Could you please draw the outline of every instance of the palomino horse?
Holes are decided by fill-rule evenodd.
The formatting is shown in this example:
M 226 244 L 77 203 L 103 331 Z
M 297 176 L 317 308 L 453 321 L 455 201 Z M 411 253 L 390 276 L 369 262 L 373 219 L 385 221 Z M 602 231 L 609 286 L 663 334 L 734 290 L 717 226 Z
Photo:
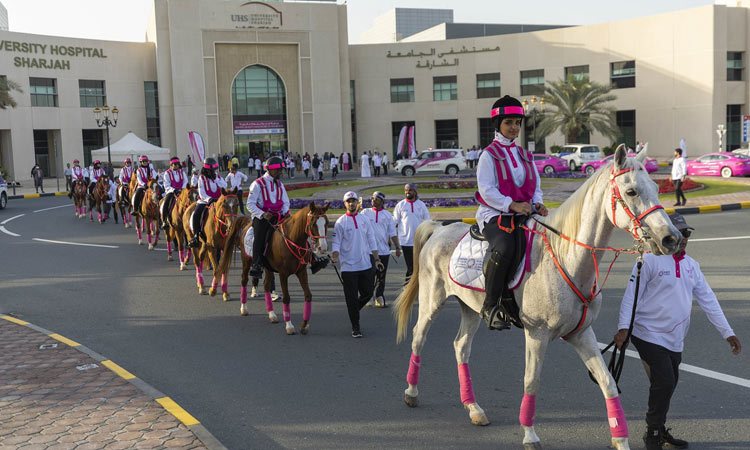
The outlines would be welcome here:
M 86 184 L 83 179 L 79 178 L 75 183 L 73 189 L 73 195 L 72 195 L 75 207 L 75 214 L 79 219 L 85 217 L 86 213 L 86 203 L 88 194 Z
M 277 322 L 271 299 L 271 282 L 274 272 L 278 272 L 283 293 L 283 312 L 287 335 L 292 335 L 297 333 L 291 320 L 288 278 L 293 274 L 297 276 L 304 293 L 303 319 L 300 331 L 303 335 L 308 333 L 312 298 L 308 283 L 307 265 L 311 263 L 312 254 L 319 250 L 325 254 L 327 250 L 326 234 L 329 221 L 326 215 L 329 205 L 318 206 L 311 202 L 309 206 L 302 209 L 278 225 L 269 242 L 268 266 L 265 271 L 266 306 L 271 323 Z M 241 217 L 233 225 L 228 235 L 225 250 L 218 267 L 218 271 L 224 277 L 228 271 L 235 246 L 239 246 L 243 261 L 242 284 L 242 299 L 246 302 L 248 274 L 252 261 L 245 251 L 243 239 L 251 223 L 250 217 Z
M 130 228 L 132 221 L 132 216 L 130 194 L 132 192 L 129 184 L 121 183 L 118 187 L 116 191 L 117 195 L 116 202 L 121 212 L 123 218 L 124 228 Z
M 141 204 L 140 221 L 136 219 L 136 227 L 138 238 L 138 244 L 142 246 L 142 232 L 145 228 L 147 235 L 148 249 L 151 250 L 157 245 L 160 234 L 159 221 L 159 211 L 158 207 L 162 194 L 162 188 L 156 180 L 150 180 L 148 184 L 148 188 L 144 194 Z M 152 244 L 152 232 L 155 236 Z
M 600 310 L 601 300 L 597 261 L 605 249 L 614 229 L 619 228 L 629 232 L 641 243 L 649 243 L 654 254 L 671 254 L 677 250 L 681 236 L 659 204 L 657 187 L 644 168 L 645 150 L 636 159 L 628 158 L 623 145 L 616 150 L 614 161 L 599 170 L 544 221 L 571 240 L 539 232 L 543 241 L 530 250 L 531 268 L 523 287 L 523 295 L 517 299 L 526 340 L 526 362 L 523 399 L 519 419 L 524 432 L 523 448 L 538 449 L 542 447 L 534 429 L 535 397 L 539 388 L 542 363 L 548 345 L 555 339 L 564 338 L 573 346 L 598 383 L 605 397 L 613 446 L 618 449 L 629 449 L 627 426 L 614 380 L 608 371 L 598 348 L 592 325 Z M 461 398 L 473 424 L 484 425 L 489 423 L 485 414 L 475 400 L 468 364 L 472 340 L 479 326 L 484 293 L 464 288 L 451 281 L 447 273 L 452 252 L 470 226 L 459 223 L 441 227 L 437 222 L 424 222 L 416 230 L 414 256 L 414 275 L 397 300 L 394 313 L 398 323 L 398 341 L 404 338 L 415 298 L 419 295 L 418 319 L 413 329 L 412 352 L 404 400 L 410 406 L 417 406 L 420 357 L 429 328 L 448 298 L 456 298 L 461 306 L 461 325 L 453 344 L 458 364 Z
M 212 283 L 209 293 L 213 297 L 217 291 L 219 273 L 215 270 L 219 265 L 220 252 L 224 247 L 225 241 L 233 222 L 237 216 L 239 209 L 239 201 L 237 197 L 237 187 L 229 191 L 222 189 L 222 196 L 206 210 L 206 221 L 203 229 L 206 241 L 201 241 L 200 247 L 192 249 L 194 264 L 196 268 L 196 279 L 199 294 L 204 295 L 203 263 L 209 261 L 214 272 Z M 192 239 L 193 235 L 190 218 L 196 207 L 195 203 L 186 207 L 182 220 L 183 226 L 187 240 Z M 226 272 L 221 277 L 222 292 L 224 301 L 229 301 L 230 297 L 227 289 Z
M 178 250 L 180 265 L 180 270 L 184 270 L 189 259 L 190 252 L 186 251 L 187 243 L 182 217 L 188 206 L 196 202 L 198 198 L 198 192 L 196 187 L 189 187 L 182 190 L 179 196 L 175 200 L 174 206 L 169 213 L 170 217 L 171 225 L 165 232 L 167 244 L 168 257 L 168 261 L 172 261 L 172 244 Z M 164 200 L 163 198 L 160 203 L 160 211 L 161 209 L 161 204 Z

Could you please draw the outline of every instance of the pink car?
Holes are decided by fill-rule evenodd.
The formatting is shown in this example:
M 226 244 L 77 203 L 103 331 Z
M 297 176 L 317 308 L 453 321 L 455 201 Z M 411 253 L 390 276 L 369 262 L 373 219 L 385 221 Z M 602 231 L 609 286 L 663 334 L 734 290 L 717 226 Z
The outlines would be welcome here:
M 602 159 L 597 161 L 593 161 L 586 163 L 582 166 L 582 172 L 589 176 L 593 174 L 596 170 L 610 162 L 613 155 L 609 155 Z M 650 173 L 658 171 L 658 163 L 656 159 L 650 158 L 646 158 L 645 167 L 648 173 Z M 628 157 L 634 158 L 638 155 L 635 153 L 628 153 Z
M 539 174 L 543 174 L 547 176 L 551 176 L 557 173 L 569 171 L 568 162 L 561 158 L 545 154 L 534 154 L 534 163 Z
M 690 160 L 686 164 L 688 175 L 701 175 L 716 176 L 720 175 L 725 178 L 736 176 L 746 176 L 750 175 L 750 157 L 745 155 L 728 152 L 717 152 L 704 155 L 694 160 Z

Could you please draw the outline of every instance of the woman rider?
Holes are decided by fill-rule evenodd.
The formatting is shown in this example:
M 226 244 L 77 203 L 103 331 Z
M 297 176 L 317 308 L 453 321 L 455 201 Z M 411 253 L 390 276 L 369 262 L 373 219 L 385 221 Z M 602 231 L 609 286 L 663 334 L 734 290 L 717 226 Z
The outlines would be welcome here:
M 479 158 L 477 172 L 478 192 L 474 195 L 480 204 L 476 216 L 477 221 L 489 245 L 484 267 L 486 295 L 481 314 L 490 329 L 499 330 L 510 328 L 511 315 L 509 309 L 516 308 L 513 293 L 507 287 L 525 252 L 525 236 L 521 226 L 526 219 L 515 215 L 528 216 L 534 208 L 542 216 L 547 216 L 547 210 L 543 203 L 539 177 L 533 161 L 533 155 L 515 143 L 520 131 L 524 113 L 523 105 L 516 99 L 506 95 L 494 103 L 491 112 L 491 119 L 495 133 L 494 141 L 484 150 Z
M 200 244 L 199 240 L 201 237 L 206 238 L 203 232 L 202 225 L 202 217 L 204 212 L 208 205 L 219 199 L 222 194 L 221 189 L 228 187 L 225 181 L 222 177 L 217 177 L 216 172 L 219 166 L 215 159 L 210 157 L 204 159 L 201 174 L 198 180 L 198 190 L 199 198 L 195 209 L 191 217 L 191 225 L 194 235 L 188 245 L 191 248 L 197 248 Z

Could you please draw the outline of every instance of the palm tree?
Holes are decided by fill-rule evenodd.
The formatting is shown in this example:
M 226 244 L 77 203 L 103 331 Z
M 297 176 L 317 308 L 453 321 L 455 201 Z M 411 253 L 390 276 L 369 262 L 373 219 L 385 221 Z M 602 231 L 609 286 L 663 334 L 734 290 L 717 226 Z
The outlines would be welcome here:
M 10 93 L 13 91 L 17 91 L 21 94 L 23 92 L 19 84 L 11 80 L 9 80 L 4 76 L 0 76 L 0 109 L 6 109 L 9 107 L 14 108 L 18 105 Z
M 544 112 L 537 120 L 537 139 L 540 140 L 559 129 L 566 136 L 566 143 L 574 143 L 581 134 L 596 131 L 614 141 L 618 139 L 622 134 L 615 120 L 615 109 L 607 104 L 613 101 L 618 97 L 610 93 L 611 87 L 590 81 L 586 78 L 577 79 L 571 76 L 566 81 L 562 80 L 548 82 L 544 90 L 545 103 L 554 108 Z

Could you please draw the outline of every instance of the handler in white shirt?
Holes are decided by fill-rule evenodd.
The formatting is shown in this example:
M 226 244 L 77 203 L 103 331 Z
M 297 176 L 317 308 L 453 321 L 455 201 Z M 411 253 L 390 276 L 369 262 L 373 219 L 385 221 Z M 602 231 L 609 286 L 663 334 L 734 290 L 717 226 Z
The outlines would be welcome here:
M 376 271 L 375 276 L 375 284 L 374 305 L 380 307 L 387 307 L 384 297 L 384 293 L 386 274 L 390 257 L 390 242 L 393 242 L 396 252 L 397 257 L 401 255 L 401 247 L 399 242 L 393 217 L 390 212 L 384 209 L 385 194 L 379 191 L 375 191 L 372 195 L 372 207 L 363 210 L 361 214 L 366 217 L 372 222 L 380 260 L 383 264 L 383 270 Z
M 372 297 L 374 286 L 374 274 L 372 268 L 372 261 L 374 257 L 376 270 L 383 271 L 383 264 L 379 258 L 378 249 L 372 223 L 367 217 L 357 213 L 358 205 L 358 197 L 355 192 L 349 191 L 344 195 L 343 199 L 346 206 L 346 214 L 342 215 L 335 223 L 332 241 L 332 256 L 331 261 L 334 265 L 341 259 L 341 273 L 348 312 L 352 327 L 352 338 L 362 338 L 360 326 L 360 311 Z
M 413 243 L 414 235 L 419 224 L 431 218 L 426 206 L 422 201 L 418 199 L 417 187 L 413 183 L 404 185 L 405 199 L 401 200 L 394 208 L 393 216 L 398 232 L 398 239 L 401 244 L 403 250 L 404 258 L 407 268 L 405 282 L 407 284 L 413 273 Z
M 682 155 L 682 149 L 678 148 L 674 152 L 675 157 L 672 166 L 671 178 L 675 187 L 676 202 L 673 206 L 685 206 L 686 202 L 686 199 L 682 190 L 682 185 L 687 175 L 685 159 Z
M 666 417 L 673 392 L 677 384 L 683 344 L 690 324 L 693 296 L 721 336 L 728 341 L 734 354 L 740 354 L 741 345 L 727 321 L 714 293 L 706 281 L 698 263 L 684 253 L 692 229 L 678 212 L 669 216 L 672 222 L 684 235 L 678 252 L 673 255 L 655 255 L 648 253 L 644 255 L 638 298 L 632 334 L 632 341 L 639 353 L 650 381 L 648 408 L 646 416 L 647 430 L 644 439 L 647 449 L 661 449 L 663 445 L 670 444 L 672 448 L 686 448 L 689 443 L 673 437 L 665 427 Z M 618 332 L 614 338 L 619 349 L 625 342 L 631 318 L 637 271 L 635 267 L 620 307 Z
M 243 199 L 243 190 L 242 186 L 244 182 L 248 181 L 248 177 L 243 173 L 239 171 L 237 166 L 233 164 L 231 170 L 225 178 L 229 190 L 236 188 L 238 189 L 237 195 L 239 200 L 240 208 L 243 215 L 246 214 L 245 211 Z

